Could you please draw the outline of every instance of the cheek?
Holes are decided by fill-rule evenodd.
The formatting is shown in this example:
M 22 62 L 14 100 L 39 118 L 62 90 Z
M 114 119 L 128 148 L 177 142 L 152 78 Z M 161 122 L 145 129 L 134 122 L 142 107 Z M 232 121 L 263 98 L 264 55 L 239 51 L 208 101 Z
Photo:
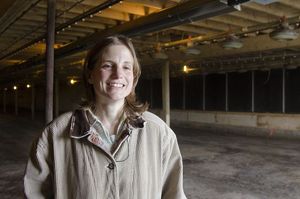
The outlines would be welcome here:
M 128 79 L 128 80 L 130 83 L 131 87 L 133 87 L 134 83 L 134 79 L 133 74 L 131 74 Z
M 100 82 L 105 79 L 105 74 L 103 72 L 99 71 L 99 72 L 92 73 L 89 80 L 89 83 L 97 85 Z

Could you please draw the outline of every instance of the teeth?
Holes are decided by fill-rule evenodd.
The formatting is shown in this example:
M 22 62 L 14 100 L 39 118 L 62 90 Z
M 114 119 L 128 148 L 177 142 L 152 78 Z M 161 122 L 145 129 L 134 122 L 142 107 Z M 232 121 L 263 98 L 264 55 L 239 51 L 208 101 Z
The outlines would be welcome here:
M 110 83 L 109 85 L 112 87 L 116 87 L 120 88 L 124 86 L 123 84 L 117 83 Z

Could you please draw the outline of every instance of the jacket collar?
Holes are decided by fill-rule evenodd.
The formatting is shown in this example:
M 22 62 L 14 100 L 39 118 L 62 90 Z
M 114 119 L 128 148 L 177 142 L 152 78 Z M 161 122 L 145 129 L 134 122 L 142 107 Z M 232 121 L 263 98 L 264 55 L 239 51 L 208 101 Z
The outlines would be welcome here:
M 80 109 L 76 109 L 71 117 L 70 133 L 70 137 L 78 139 L 83 138 L 91 134 L 91 127 L 94 123 L 96 120 L 92 115 L 92 114 L 88 108 L 82 108 Z M 125 121 L 127 127 L 130 132 L 134 129 L 142 128 L 144 127 L 146 122 L 145 121 L 142 117 L 143 116 L 136 116 L 132 118 L 131 117 L 127 117 Z

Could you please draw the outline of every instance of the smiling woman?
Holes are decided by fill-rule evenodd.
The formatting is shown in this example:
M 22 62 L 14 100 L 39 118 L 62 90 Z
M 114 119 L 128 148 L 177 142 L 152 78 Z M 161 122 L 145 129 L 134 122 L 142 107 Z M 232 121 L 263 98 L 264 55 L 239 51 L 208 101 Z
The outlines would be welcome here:
M 33 146 L 24 177 L 25 192 L 26 198 L 59 198 L 63 199 L 74 198 L 83 198 L 87 199 L 108 198 L 121 199 L 125 198 L 136 199 L 186 199 L 183 189 L 183 176 L 182 159 L 175 134 L 163 121 L 153 114 L 146 111 L 148 106 L 137 101 L 135 95 L 135 90 L 141 71 L 131 40 L 123 36 L 113 36 L 104 39 L 88 53 L 83 70 L 83 77 L 87 93 L 87 99 L 81 108 L 69 113 L 65 113 L 49 124 Z
M 100 61 L 97 65 L 91 72 L 88 82 L 93 85 L 96 97 L 97 103 L 103 104 L 107 101 L 119 103 L 123 105 L 125 97 L 129 95 L 132 90 L 133 84 L 133 57 L 127 47 L 123 45 L 111 45 L 103 50 L 102 57 Z

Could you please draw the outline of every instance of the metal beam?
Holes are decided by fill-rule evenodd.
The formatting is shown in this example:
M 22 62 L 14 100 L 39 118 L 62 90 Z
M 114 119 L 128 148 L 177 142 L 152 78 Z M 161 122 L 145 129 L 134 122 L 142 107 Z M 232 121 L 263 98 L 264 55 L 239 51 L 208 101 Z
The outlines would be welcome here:
M 119 2 L 121 0 L 110 0 L 112 1 L 107 1 L 103 3 L 98 6 L 91 9 L 87 11 L 82 14 L 75 17 L 69 20 L 65 23 L 61 24 L 55 28 L 55 30 L 56 32 L 68 27 L 70 25 L 72 25 L 84 18 L 89 17 L 94 14 L 101 10 L 108 8 L 110 6 L 115 4 Z M 46 33 L 45 35 L 40 36 L 28 43 L 27 43 L 19 48 L 5 55 L 0 57 L 0 60 L 8 57 L 19 51 L 28 47 L 40 41 L 46 37 Z M 43 58 L 40 60 L 44 60 L 46 58 L 43 56 L 39 58 L 36 59 L 38 59 Z M 39 26 L 38 29 L 40 28 Z
M 112 28 L 101 32 L 97 32 L 93 34 L 83 38 L 68 45 L 59 49 L 55 50 L 55 57 L 57 58 L 69 55 L 76 52 L 88 49 L 89 48 L 104 37 L 110 35 L 118 33 L 120 34 L 124 34 L 128 36 L 135 36 L 171 27 L 176 26 L 194 21 L 211 17 L 230 12 L 235 10 L 234 6 L 229 6 L 217 0 L 204 0 L 199 3 L 199 0 L 192 0 L 183 3 L 179 5 L 148 16 L 139 18 L 135 20 Z M 40 57 L 33 58 L 29 61 L 6 69 L 5 72 L 6 73 L 17 70 L 21 70 L 25 68 L 29 68 L 37 64 L 40 64 L 44 62 L 45 58 L 44 56 L 38 56 Z
M 0 30 L 0 35 L 6 31 L 12 25 L 19 19 L 23 16 L 33 7 L 39 2 L 41 1 L 39 0 L 17 0 L 4 15 L 4 16 L 1 17 L 0 22 L 1 25 Z

